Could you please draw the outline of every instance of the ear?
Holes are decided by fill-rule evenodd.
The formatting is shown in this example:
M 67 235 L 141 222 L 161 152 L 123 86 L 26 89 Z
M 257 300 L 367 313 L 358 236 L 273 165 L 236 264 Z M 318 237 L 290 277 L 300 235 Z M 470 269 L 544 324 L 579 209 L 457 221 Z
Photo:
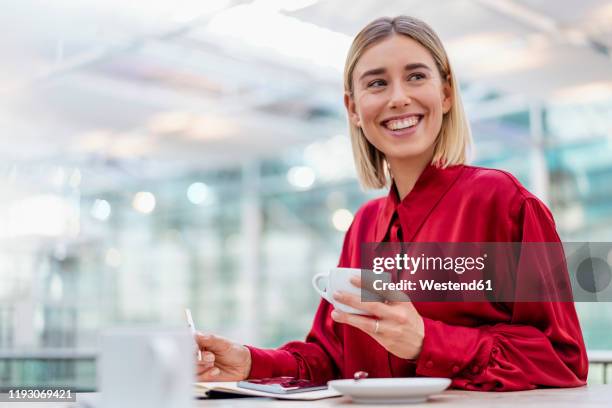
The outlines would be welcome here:
M 450 75 L 447 75 L 445 80 L 442 85 L 442 95 L 443 93 L 442 105 L 443 111 L 445 114 L 449 112 L 453 104 L 451 79 Z
M 352 97 L 349 92 L 344 92 L 344 104 L 347 111 L 348 116 L 349 120 L 353 125 L 358 127 L 361 126 L 359 116 L 356 111 L 356 106 Z

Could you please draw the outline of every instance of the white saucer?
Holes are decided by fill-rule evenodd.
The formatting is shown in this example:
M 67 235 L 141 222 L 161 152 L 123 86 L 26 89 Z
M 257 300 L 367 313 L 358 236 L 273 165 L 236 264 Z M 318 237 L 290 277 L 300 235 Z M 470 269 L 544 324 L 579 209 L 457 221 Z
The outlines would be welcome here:
M 415 403 L 424 402 L 430 395 L 442 392 L 450 385 L 451 380 L 447 378 L 419 377 L 413 378 L 380 378 L 364 379 L 356 381 L 352 379 L 338 380 L 328 381 L 328 385 L 343 394 L 352 398 L 355 403 Z

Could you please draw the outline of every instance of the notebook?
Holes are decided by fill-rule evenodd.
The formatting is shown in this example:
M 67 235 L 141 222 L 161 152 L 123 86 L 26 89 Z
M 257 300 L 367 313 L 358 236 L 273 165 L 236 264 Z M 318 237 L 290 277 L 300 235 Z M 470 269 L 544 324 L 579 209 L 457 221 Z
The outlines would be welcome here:
M 309 401 L 335 397 L 341 396 L 342 394 L 330 388 L 323 390 L 310 391 L 290 394 L 278 394 L 242 388 L 238 387 L 236 382 L 199 382 L 194 384 L 196 397 L 201 398 L 229 398 L 252 397 L 265 397 L 286 400 L 298 400 Z

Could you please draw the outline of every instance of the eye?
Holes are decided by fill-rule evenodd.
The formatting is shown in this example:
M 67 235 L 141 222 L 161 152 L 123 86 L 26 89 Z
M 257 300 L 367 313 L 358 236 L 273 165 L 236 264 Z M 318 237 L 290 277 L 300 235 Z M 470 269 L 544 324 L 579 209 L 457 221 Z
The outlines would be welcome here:
M 410 75 L 409 74 L 408 79 L 410 81 L 416 81 L 427 78 L 426 77 L 425 74 L 419 73 L 414 73 Z
M 383 80 L 381 79 L 377 79 L 368 83 L 368 88 L 374 87 L 375 88 L 379 87 L 387 85 L 385 84 L 387 83 Z

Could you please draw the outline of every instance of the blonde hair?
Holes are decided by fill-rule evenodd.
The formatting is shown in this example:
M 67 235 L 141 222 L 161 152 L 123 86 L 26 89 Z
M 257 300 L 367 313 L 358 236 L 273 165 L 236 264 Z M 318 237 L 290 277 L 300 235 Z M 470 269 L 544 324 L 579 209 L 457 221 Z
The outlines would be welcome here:
M 353 82 L 352 77 L 355 66 L 365 51 L 371 46 L 395 34 L 404 35 L 414 40 L 426 48 L 432 56 L 443 81 L 449 79 L 452 96 L 452 105 L 449 111 L 443 117 L 440 133 L 436 139 L 432 164 L 444 168 L 451 165 L 462 164 L 466 162 L 471 143 L 471 133 L 461 100 L 457 81 L 451 68 L 447 54 L 440 40 L 432 28 L 422 21 L 408 16 L 398 16 L 394 18 L 384 17 L 374 20 L 361 30 L 354 39 L 347 56 L 344 73 L 344 90 L 353 99 Z M 361 128 L 354 125 L 349 121 L 349 127 L 355 163 L 361 184 L 366 188 L 382 188 L 388 185 L 389 175 L 384 154 L 367 140 Z

